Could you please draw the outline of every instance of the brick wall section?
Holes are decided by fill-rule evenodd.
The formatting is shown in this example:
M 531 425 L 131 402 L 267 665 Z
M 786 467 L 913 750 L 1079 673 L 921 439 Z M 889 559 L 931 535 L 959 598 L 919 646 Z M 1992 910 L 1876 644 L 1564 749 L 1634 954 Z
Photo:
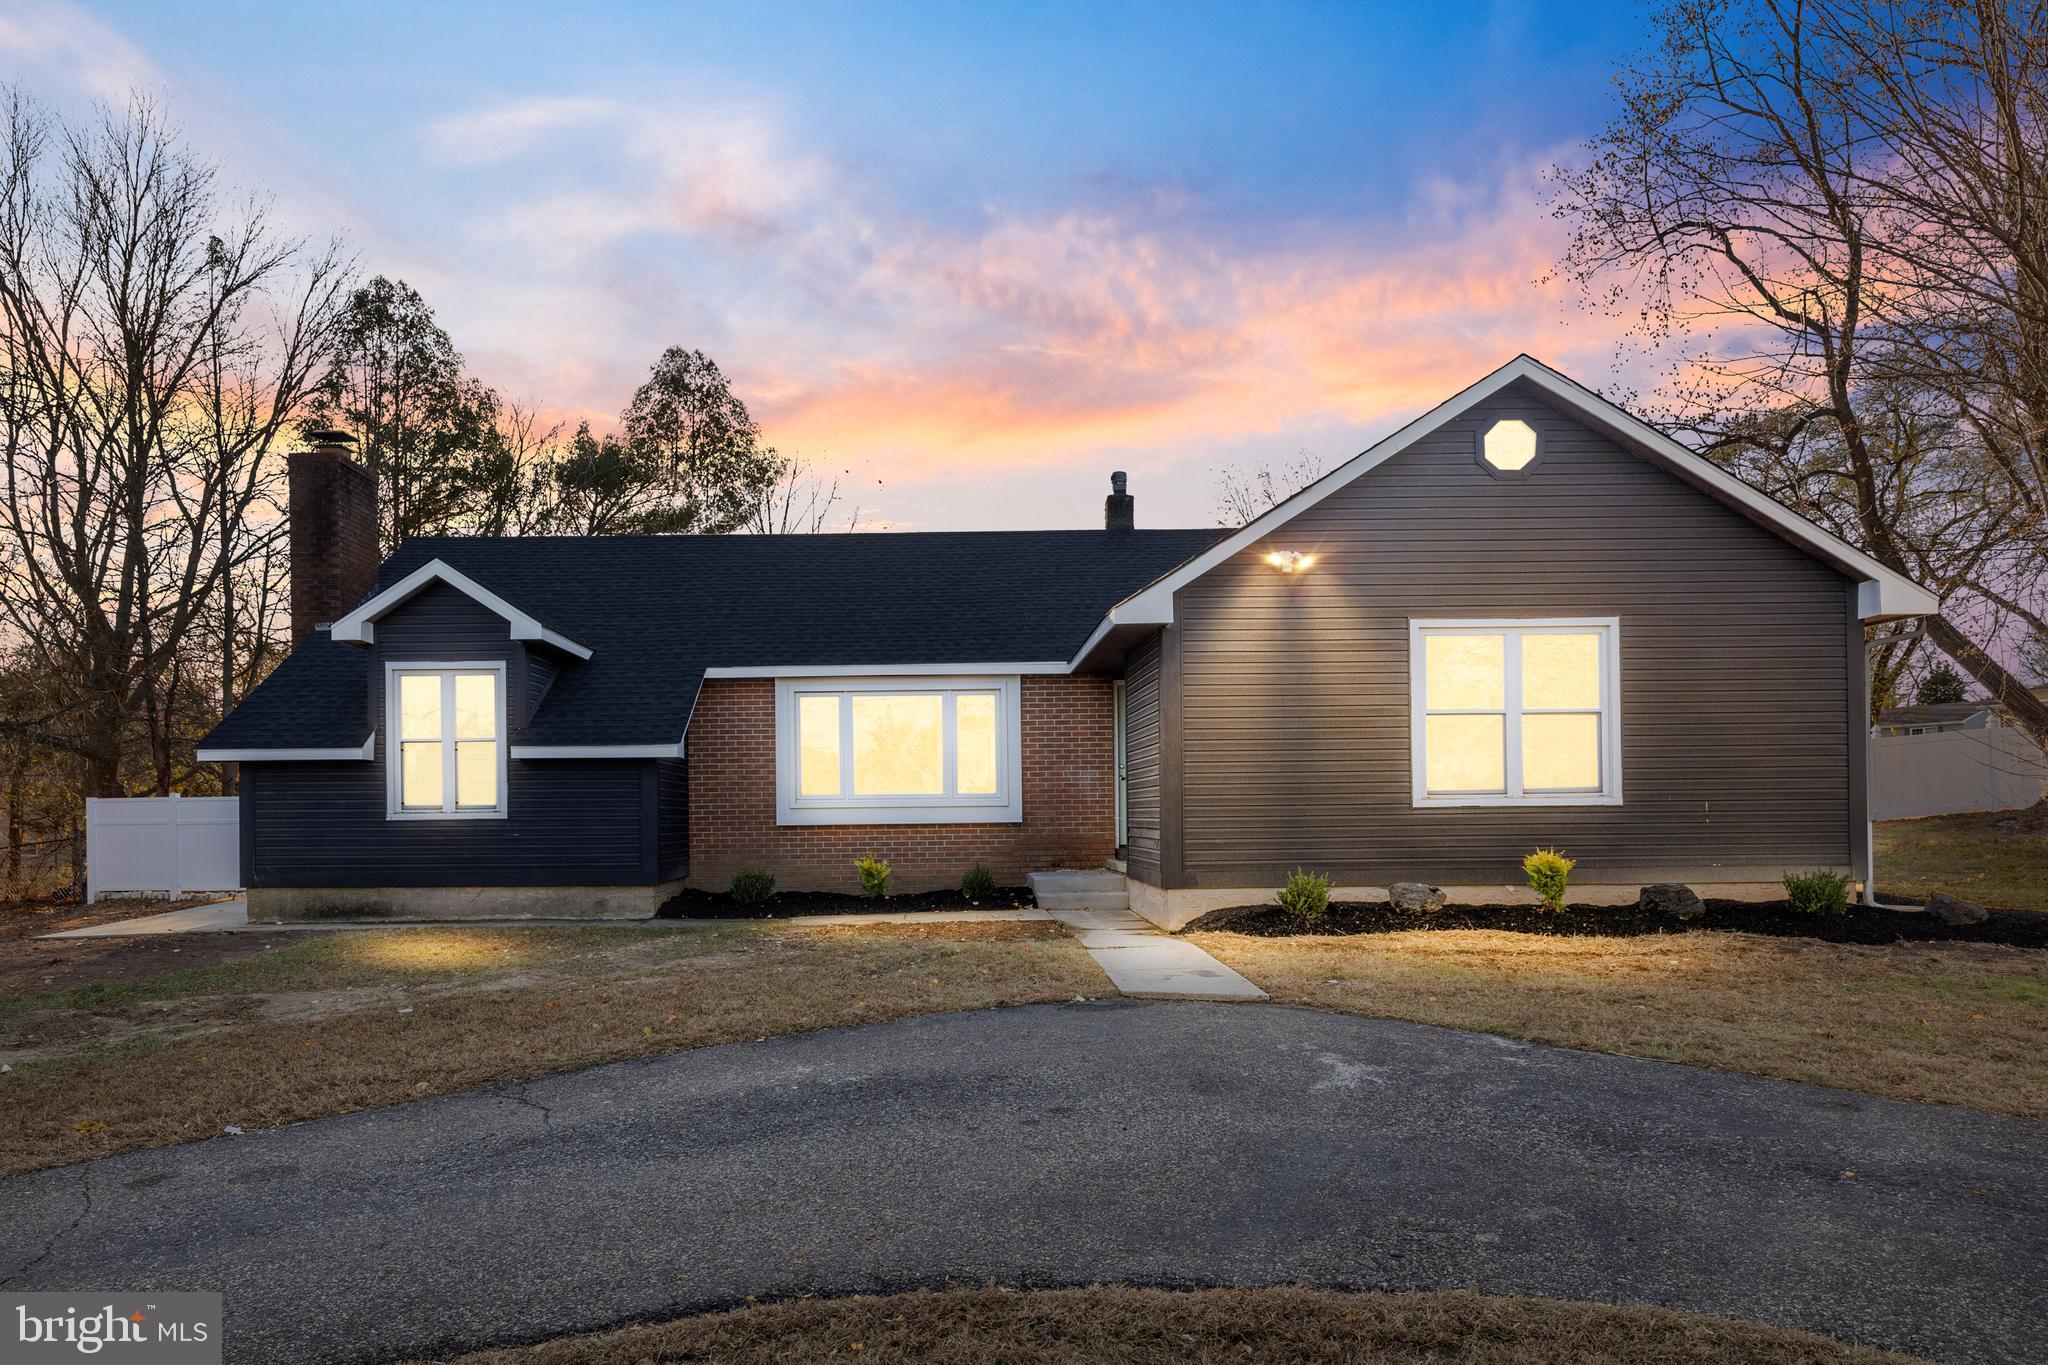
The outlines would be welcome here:
M 854 890 L 857 885 L 851 862 L 869 853 L 891 862 L 895 891 L 914 891 L 956 887 L 966 869 L 986 864 L 1002 885 L 1020 885 L 1029 871 L 1058 867 L 1097 867 L 1114 852 L 1113 685 L 1104 679 L 1026 676 L 1020 681 L 1024 821 L 1014 824 L 778 826 L 775 817 L 775 684 L 769 680 L 707 681 L 697 702 L 688 733 L 690 886 L 722 890 L 740 868 L 766 868 L 788 890 Z
M 379 566 L 377 480 L 343 450 L 331 447 L 318 447 L 288 456 L 288 498 L 292 643 L 299 644 L 319 625 L 333 623 L 360 602 L 374 584 Z

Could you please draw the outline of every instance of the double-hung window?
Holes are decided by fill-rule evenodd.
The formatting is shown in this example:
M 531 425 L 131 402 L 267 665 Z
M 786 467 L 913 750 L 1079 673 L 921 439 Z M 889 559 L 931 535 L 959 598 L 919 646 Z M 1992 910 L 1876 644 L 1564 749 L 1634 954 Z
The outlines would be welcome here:
M 387 669 L 386 713 L 389 742 L 389 817 L 396 819 L 461 819 L 502 817 L 506 812 L 506 714 L 503 664 L 487 663 L 448 665 L 390 665 Z
M 778 822 L 793 824 L 1015 822 L 1021 820 L 1018 679 L 1002 678 L 787 680 L 777 683 Z
M 1618 804 L 1621 798 L 1618 620 L 1423 620 L 1410 623 L 1413 799 L 1416 806 L 1526 804 Z

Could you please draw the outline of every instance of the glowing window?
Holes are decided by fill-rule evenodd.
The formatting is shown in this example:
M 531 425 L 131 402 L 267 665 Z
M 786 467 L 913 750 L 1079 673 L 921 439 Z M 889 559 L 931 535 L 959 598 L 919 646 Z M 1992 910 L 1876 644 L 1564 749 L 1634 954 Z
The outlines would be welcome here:
M 1019 820 L 1017 735 L 1019 723 L 1018 680 L 1007 678 L 838 682 L 786 682 L 778 685 L 778 817 L 781 823 L 919 823 Z
M 1483 457 L 1486 463 L 1499 471 L 1513 473 L 1522 471 L 1533 462 L 1537 454 L 1537 434 L 1531 426 L 1519 419 L 1503 419 L 1496 422 L 1486 430 L 1483 439 Z
M 1415 722 L 1412 730 L 1416 805 L 1613 803 L 1620 800 L 1616 645 L 1618 623 L 1603 621 L 1415 622 L 1412 631 Z
M 393 668 L 388 675 L 387 724 L 392 738 L 386 756 L 390 771 L 390 815 L 396 818 L 473 818 L 503 815 L 505 807 L 505 722 L 502 668 L 495 665 L 453 668 Z

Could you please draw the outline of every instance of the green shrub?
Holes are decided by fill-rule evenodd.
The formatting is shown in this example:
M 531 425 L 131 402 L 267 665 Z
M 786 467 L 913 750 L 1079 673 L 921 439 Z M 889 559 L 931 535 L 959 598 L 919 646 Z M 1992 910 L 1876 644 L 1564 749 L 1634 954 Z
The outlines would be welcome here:
M 1557 850 L 1540 848 L 1525 856 L 1522 863 L 1528 885 L 1540 895 L 1545 909 L 1555 912 L 1564 909 L 1569 874 L 1577 862 Z
M 991 871 L 984 866 L 976 865 L 965 874 L 961 883 L 961 892 L 972 903 L 994 898 L 997 890 L 997 884 Z
M 1816 915 L 1839 915 L 1847 913 L 1849 907 L 1848 892 L 1850 881 L 1848 877 L 1824 870 L 1815 870 L 1803 873 L 1786 873 L 1783 878 L 1790 909 L 1797 913 Z
M 1322 916 L 1329 904 L 1330 881 L 1327 876 L 1309 873 L 1298 867 L 1277 894 L 1276 899 L 1280 907 L 1296 920 L 1304 924 L 1312 924 Z
M 729 895 L 738 904 L 753 904 L 765 900 L 773 893 L 775 886 L 775 877 L 764 869 L 744 869 L 734 874 L 729 887 Z
M 892 868 L 887 861 L 868 856 L 855 859 L 853 865 L 857 873 L 862 894 L 870 898 L 885 898 L 888 894 Z

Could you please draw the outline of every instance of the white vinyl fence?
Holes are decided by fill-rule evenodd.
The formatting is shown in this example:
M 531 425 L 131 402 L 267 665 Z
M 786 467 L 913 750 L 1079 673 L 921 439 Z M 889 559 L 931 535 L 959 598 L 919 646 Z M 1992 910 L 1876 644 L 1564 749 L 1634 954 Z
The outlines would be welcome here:
M 87 800 L 87 903 L 105 894 L 159 891 L 175 898 L 192 891 L 228 891 L 240 889 L 239 801 L 232 797 L 95 798 Z
M 2040 799 L 2048 772 L 2041 753 L 2020 730 L 2003 724 L 1984 727 L 1911 735 L 1880 735 L 1873 741 L 1872 817 L 1879 820 L 2025 807 Z

